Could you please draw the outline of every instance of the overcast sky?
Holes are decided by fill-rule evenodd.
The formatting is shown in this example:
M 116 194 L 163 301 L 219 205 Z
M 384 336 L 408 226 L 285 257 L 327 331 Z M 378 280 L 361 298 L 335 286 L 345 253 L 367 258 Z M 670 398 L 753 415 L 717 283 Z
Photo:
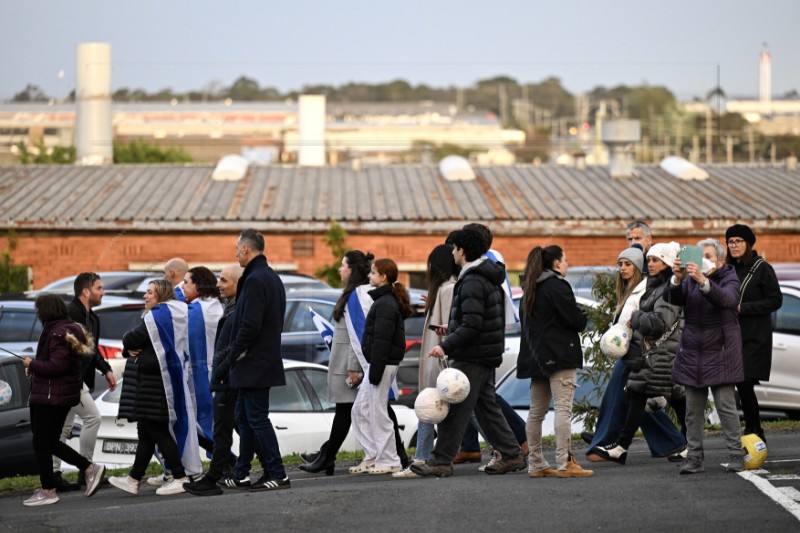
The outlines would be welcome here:
M 112 87 L 143 88 L 151 93 L 166 87 L 178 91 L 198 89 L 215 80 L 227 86 L 242 74 L 256 79 L 261 86 L 274 86 L 284 91 L 318 83 L 338 85 L 350 81 L 375 83 L 399 79 L 436 86 L 471 85 L 477 80 L 504 74 L 523 82 L 537 82 L 556 75 L 571 92 L 585 91 L 599 85 L 666 85 L 682 100 L 702 95 L 715 86 L 717 65 L 721 67 L 721 85 L 729 96 L 758 96 L 758 56 L 765 41 L 773 56 L 773 96 L 779 97 L 791 89 L 800 90 L 800 0 L 674 0 L 667 2 L 624 0 L 462 0 L 458 2 L 434 0 L 407 0 L 400 2 L 368 0 L 275 1 L 263 0 L 141 0 L 125 2 L 110 0 L 0 0 L 0 47 L 3 51 L 0 100 L 9 98 L 32 82 L 52 96 L 63 99 L 75 85 L 75 45 L 82 42 L 109 42 L 112 46 Z

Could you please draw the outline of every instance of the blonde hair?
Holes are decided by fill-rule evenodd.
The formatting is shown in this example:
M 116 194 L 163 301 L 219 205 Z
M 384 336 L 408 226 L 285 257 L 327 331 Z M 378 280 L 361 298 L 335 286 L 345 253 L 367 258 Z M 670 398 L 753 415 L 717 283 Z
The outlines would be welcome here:
M 176 298 L 173 286 L 170 282 L 165 279 L 154 279 L 149 284 L 154 286 L 154 293 L 157 299 L 157 305 Z

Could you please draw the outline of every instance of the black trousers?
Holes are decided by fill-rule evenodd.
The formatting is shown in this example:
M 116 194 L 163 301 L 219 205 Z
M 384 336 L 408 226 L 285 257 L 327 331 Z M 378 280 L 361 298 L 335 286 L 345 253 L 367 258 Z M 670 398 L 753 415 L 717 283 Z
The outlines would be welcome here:
M 629 409 L 624 426 L 617 440 L 618 444 L 627 450 L 630 446 L 636 432 L 639 428 L 645 415 L 646 411 L 647 396 L 634 391 L 628 390 L 629 404 Z M 686 436 L 686 403 L 685 398 L 677 399 L 671 398 L 668 403 L 676 413 L 683 435 Z
M 745 434 L 753 433 L 762 434 L 760 415 L 760 410 L 758 401 L 754 391 L 754 387 L 757 381 L 752 379 L 745 379 L 745 381 L 736 384 L 736 388 L 738 392 L 745 422 Z
M 30 405 L 31 428 L 33 434 L 32 443 L 38 466 L 41 485 L 43 489 L 55 489 L 52 459 L 53 455 L 81 470 L 85 471 L 92 463 L 66 444 L 60 441 L 61 432 L 71 407 L 67 406 Z
M 236 426 L 235 408 L 239 390 L 230 390 L 218 391 L 214 393 L 213 408 L 214 421 L 213 426 L 213 449 L 211 462 L 206 476 L 215 481 L 221 479 L 225 473 L 226 467 L 230 466 L 232 457 L 233 432 Z
M 163 456 L 170 471 L 176 479 L 184 478 L 186 474 L 181 458 L 178 446 L 169 430 L 168 421 L 138 420 L 137 429 L 139 442 L 133 466 L 129 474 L 131 478 L 141 481 L 150 462 L 157 446 Z

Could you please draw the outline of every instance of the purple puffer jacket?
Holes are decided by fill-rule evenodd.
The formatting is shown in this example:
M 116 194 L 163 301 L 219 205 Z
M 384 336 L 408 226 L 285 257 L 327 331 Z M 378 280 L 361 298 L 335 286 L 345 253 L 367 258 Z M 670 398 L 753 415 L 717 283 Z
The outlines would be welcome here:
M 93 356 L 94 348 L 92 337 L 79 325 L 70 320 L 57 320 L 47 323 L 43 328 L 37 348 L 36 358 L 32 360 L 29 368 L 32 374 L 32 381 L 29 405 L 74 406 L 79 402 L 82 384 L 81 373 L 81 357 Z
M 736 383 L 744 380 L 741 332 L 739 327 L 737 309 L 739 294 L 739 280 L 733 267 L 725 264 L 708 276 L 710 287 L 708 294 L 703 294 L 698 283 L 687 276 L 679 286 L 667 285 L 665 297 L 671 303 L 684 306 L 685 325 L 673 366 L 672 375 L 674 383 L 694 387 L 713 386 Z

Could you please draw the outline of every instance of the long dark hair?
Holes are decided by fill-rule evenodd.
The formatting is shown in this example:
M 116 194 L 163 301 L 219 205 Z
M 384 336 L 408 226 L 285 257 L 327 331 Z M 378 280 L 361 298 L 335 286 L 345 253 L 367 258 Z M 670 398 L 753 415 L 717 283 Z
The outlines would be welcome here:
M 453 248 L 451 245 L 443 244 L 435 247 L 430 254 L 428 258 L 427 279 L 428 292 L 426 302 L 428 313 L 432 310 L 436 302 L 439 287 L 450 278 L 459 274 L 461 268 L 455 261 L 453 257 Z
M 199 297 L 203 298 L 208 297 L 219 298 L 220 294 L 219 289 L 217 286 L 217 279 L 211 270 L 204 266 L 199 266 L 188 269 L 188 272 L 191 276 L 192 281 L 195 285 L 197 289 Z
M 339 298 L 334 308 L 333 317 L 335 321 L 339 321 L 344 315 L 345 308 L 350 295 L 355 288 L 369 282 L 368 276 L 374 255 L 370 253 L 365 253 L 358 250 L 347 251 L 344 256 L 351 271 L 347 284 Z
M 380 274 L 386 276 L 386 280 L 391 285 L 391 290 L 399 305 L 401 314 L 404 318 L 410 316 L 413 312 L 410 303 L 409 295 L 407 289 L 401 283 L 397 282 L 398 274 L 398 268 L 396 264 L 393 260 L 386 258 L 376 260 L 373 264 L 376 271 Z
M 537 280 L 543 271 L 548 269 L 552 269 L 555 262 L 563 258 L 563 252 L 562 248 L 556 245 L 551 245 L 544 248 L 537 246 L 531 250 L 528 256 L 524 273 L 522 305 L 528 316 L 532 316 L 535 301 Z

